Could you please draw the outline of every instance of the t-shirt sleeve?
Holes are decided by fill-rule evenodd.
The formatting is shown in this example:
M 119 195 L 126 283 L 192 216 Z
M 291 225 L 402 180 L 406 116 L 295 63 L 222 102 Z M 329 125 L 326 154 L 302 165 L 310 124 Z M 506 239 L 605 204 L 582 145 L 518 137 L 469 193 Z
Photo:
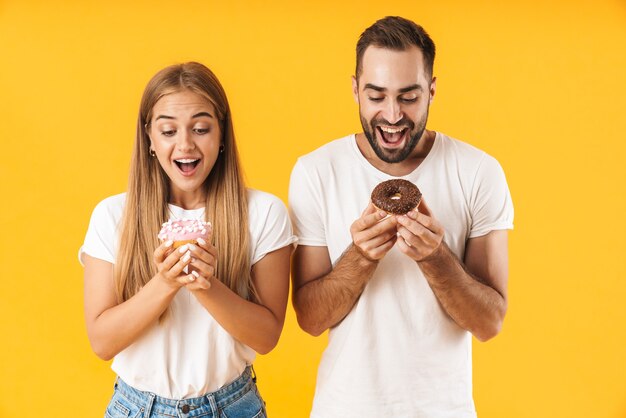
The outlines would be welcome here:
M 472 214 L 472 223 L 469 238 L 479 237 L 485 235 L 494 230 L 513 229 L 513 223 L 514 211 L 510 193 L 503 170 L 498 161 L 489 155 L 485 155 L 478 168 L 472 189 L 470 205 Z
M 267 193 L 257 192 L 256 200 L 252 208 L 251 219 L 251 229 L 253 241 L 253 246 L 252 265 L 256 263 L 269 253 L 296 242 L 297 238 L 293 233 L 287 210 L 282 201 L 276 197 Z
M 298 238 L 298 245 L 319 246 L 327 246 L 326 236 L 324 226 L 320 192 L 321 192 L 319 183 L 314 180 L 312 173 L 308 172 L 301 160 L 297 160 L 291 174 L 289 190 L 289 211 L 295 234 Z
M 81 257 L 84 252 L 87 255 L 115 264 L 115 246 L 117 230 L 117 221 L 116 213 L 122 211 L 112 206 L 112 198 L 104 200 L 97 205 L 93 211 L 83 245 L 81 247 L 78 254 L 79 262 L 83 265 Z

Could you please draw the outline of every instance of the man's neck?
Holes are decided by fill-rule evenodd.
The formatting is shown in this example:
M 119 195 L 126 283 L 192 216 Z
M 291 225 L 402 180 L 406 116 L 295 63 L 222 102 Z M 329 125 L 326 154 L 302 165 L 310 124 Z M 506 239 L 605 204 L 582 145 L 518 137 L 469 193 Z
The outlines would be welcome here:
M 437 132 L 425 130 L 416 147 L 406 159 L 397 163 L 388 163 L 380 159 L 375 153 L 367 139 L 363 133 L 356 134 L 357 145 L 361 153 L 368 161 L 372 166 L 381 171 L 392 176 L 397 177 L 406 176 L 415 170 L 422 163 L 433 147 Z

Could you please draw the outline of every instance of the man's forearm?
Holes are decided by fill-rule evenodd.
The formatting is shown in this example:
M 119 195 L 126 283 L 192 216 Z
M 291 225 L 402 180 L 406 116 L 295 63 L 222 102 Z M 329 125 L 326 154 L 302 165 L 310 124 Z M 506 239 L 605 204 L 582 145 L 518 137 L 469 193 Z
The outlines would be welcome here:
M 500 331 L 507 307 L 506 298 L 492 287 L 482 282 L 480 278 L 473 275 L 466 270 L 461 262 L 443 242 L 435 253 L 418 263 L 431 288 L 444 309 L 457 324 L 470 332 L 481 341 L 485 341 L 493 337 Z
M 346 250 L 328 274 L 305 284 L 294 292 L 294 305 L 299 323 L 302 329 L 311 334 L 316 336 L 339 323 L 350 311 L 366 286 L 377 266 L 378 262 L 367 259 L 351 244 Z

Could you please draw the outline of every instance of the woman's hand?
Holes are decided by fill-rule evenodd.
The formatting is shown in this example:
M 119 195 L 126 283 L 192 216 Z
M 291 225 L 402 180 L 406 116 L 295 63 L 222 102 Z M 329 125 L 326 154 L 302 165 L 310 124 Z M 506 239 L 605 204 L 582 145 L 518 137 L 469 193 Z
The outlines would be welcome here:
M 188 248 L 191 255 L 190 270 L 190 276 L 187 281 L 186 285 L 189 290 L 209 289 L 211 286 L 211 280 L 215 275 L 217 259 L 217 249 L 210 243 L 199 237 L 197 241 L 198 245 L 189 244 Z
M 155 278 L 162 281 L 173 288 L 178 289 L 193 281 L 194 275 L 185 273 L 184 270 L 192 261 L 192 256 L 187 244 L 175 249 L 172 248 L 173 241 L 169 240 L 161 244 L 154 252 L 154 261 L 157 265 L 158 271 Z

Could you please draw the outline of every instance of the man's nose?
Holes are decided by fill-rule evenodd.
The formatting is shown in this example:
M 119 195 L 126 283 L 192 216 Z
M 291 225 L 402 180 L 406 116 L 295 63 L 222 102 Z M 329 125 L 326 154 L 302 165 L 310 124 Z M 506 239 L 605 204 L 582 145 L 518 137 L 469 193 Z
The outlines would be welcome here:
M 400 121 L 403 117 L 401 109 L 399 103 L 394 100 L 388 100 L 383 110 L 382 115 L 390 124 L 394 124 Z

